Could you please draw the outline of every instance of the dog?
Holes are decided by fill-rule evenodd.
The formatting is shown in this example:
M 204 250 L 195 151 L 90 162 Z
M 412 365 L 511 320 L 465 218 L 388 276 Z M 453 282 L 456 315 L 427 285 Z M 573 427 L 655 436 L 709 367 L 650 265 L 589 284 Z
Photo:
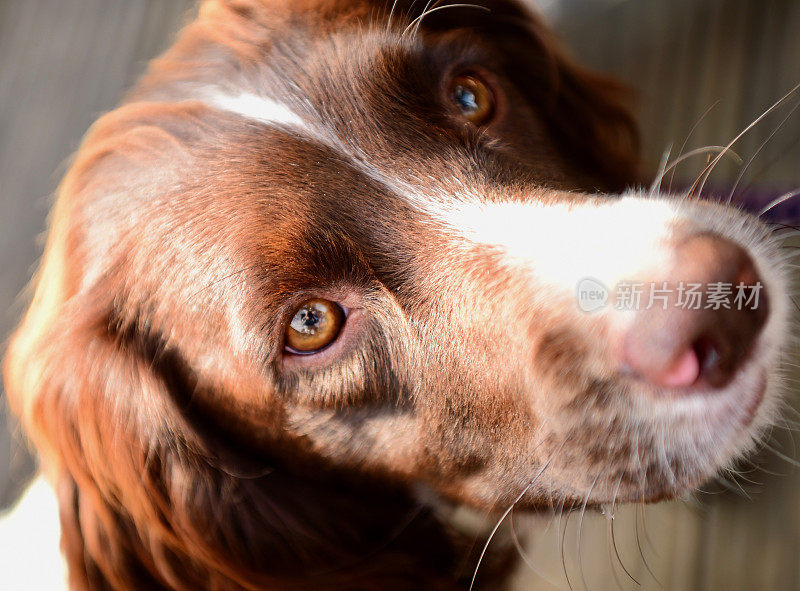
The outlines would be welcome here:
M 7 350 L 5 376 L 9 400 L 40 456 L 42 470 L 57 496 L 70 589 L 115 590 L 431 589 L 502 588 L 509 561 L 498 555 L 480 566 L 473 540 L 440 517 L 437 502 L 494 512 L 668 499 L 689 491 L 751 449 L 775 414 L 783 387 L 778 369 L 789 334 L 788 273 L 775 238 L 759 220 L 727 205 L 639 187 L 638 138 L 621 86 L 572 62 L 540 19 L 517 0 L 457 4 L 368 0 L 206 0 L 169 50 L 155 61 L 121 106 L 94 123 L 59 190 L 32 301 Z M 684 284 L 738 288 L 732 299 L 682 307 Z

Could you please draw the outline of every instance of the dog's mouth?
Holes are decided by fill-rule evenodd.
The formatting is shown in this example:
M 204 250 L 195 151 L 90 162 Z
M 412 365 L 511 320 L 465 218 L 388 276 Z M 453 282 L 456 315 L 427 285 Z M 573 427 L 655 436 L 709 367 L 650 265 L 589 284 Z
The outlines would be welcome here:
M 721 388 L 711 387 L 704 378 L 702 369 L 694 382 L 700 386 L 693 388 L 682 387 L 647 389 L 644 397 L 649 400 L 650 406 L 640 411 L 646 416 L 652 415 L 655 421 L 661 420 L 679 425 L 683 421 L 692 421 L 721 434 L 728 430 L 748 429 L 753 423 L 770 384 L 770 376 L 767 368 L 774 364 L 767 361 L 770 356 L 762 339 L 740 355 L 744 360 L 740 369 L 731 376 Z
M 636 406 L 640 429 L 631 431 L 637 450 L 626 470 L 609 479 L 605 486 L 594 485 L 595 491 L 584 491 L 592 504 L 622 502 L 654 502 L 682 496 L 700 487 L 717 473 L 754 448 L 774 416 L 779 380 L 770 375 L 762 352 L 757 347 L 748 363 L 738 371 L 723 389 L 700 389 L 687 395 L 684 390 L 668 389 L 655 393 L 647 392 Z
M 593 411 L 581 414 L 568 431 L 550 435 L 552 445 L 540 475 L 537 469 L 531 494 L 525 494 L 522 504 L 532 509 L 538 508 L 544 495 L 558 506 L 592 506 L 628 502 L 654 502 L 680 497 L 695 490 L 736 460 L 754 449 L 773 418 L 780 398 L 781 378 L 775 370 L 778 353 L 767 335 L 757 340 L 741 366 L 721 388 L 702 386 L 689 391 L 685 388 L 656 388 L 635 382 L 610 386 L 606 400 L 615 408 L 604 415 Z

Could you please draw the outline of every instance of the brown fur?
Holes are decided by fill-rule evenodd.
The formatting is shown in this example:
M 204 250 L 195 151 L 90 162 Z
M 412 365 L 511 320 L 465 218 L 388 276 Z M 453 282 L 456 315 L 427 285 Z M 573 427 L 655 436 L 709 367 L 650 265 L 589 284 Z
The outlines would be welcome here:
M 636 134 L 614 84 L 571 63 L 539 22 L 514 2 L 491 2 L 492 16 L 456 8 L 429 15 L 415 39 L 397 37 L 425 4 L 399 2 L 390 31 L 385 32 L 390 2 L 209 0 L 166 55 L 158 59 L 124 105 L 94 124 L 61 187 L 31 307 L 11 344 L 5 366 L 9 399 L 39 451 L 46 474 L 57 486 L 72 589 L 455 589 L 471 576 L 468 545 L 412 497 L 412 483 L 423 482 L 451 499 L 491 509 L 509 501 L 553 449 L 516 447 L 541 425 L 542 414 L 520 403 L 521 384 L 533 378 L 528 370 L 502 372 L 492 349 L 504 339 L 545 366 L 540 377 L 552 381 L 552 404 L 568 408 L 583 377 L 561 372 L 581 340 L 555 326 L 510 337 L 484 321 L 487 315 L 505 317 L 505 325 L 537 326 L 503 293 L 515 280 L 497 273 L 490 254 L 476 251 L 451 264 L 440 256 L 448 247 L 411 209 L 322 147 L 275 129 L 265 129 L 195 101 L 195 88 L 224 81 L 235 89 L 261 85 L 298 93 L 321 108 L 329 123 L 395 172 L 413 168 L 424 158 L 431 171 L 450 170 L 488 195 L 525 190 L 533 198 L 578 198 L 552 189 L 618 190 L 635 179 Z M 314 369 L 287 366 L 281 359 L 281 328 L 288 313 L 309 294 L 333 294 L 363 311 L 333 362 Z M 487 133 L 501 144 L 486 151 L 479 136 L 435 112 L 437 74 L 451 62 L 478 56 L 505 86 L 508 115 Z M 461 303 L 445 284 L 460 282 L 475 298 Z M 589 443 L 575 442 L 559 461 L 565 466 Z M 593 449 L 589 463 L 606 464 L 612 450 Z M 581 392 L 595 401 L 604 384 L 587 382 Z M 404 97 L 399 114 L 386 96 Z M 548 502 L 541 494 L 525 502 L 531 506 Z M 492 588 L 490 568 L 481 579 Z M 567 473 L 577 492 L 583 485 Z

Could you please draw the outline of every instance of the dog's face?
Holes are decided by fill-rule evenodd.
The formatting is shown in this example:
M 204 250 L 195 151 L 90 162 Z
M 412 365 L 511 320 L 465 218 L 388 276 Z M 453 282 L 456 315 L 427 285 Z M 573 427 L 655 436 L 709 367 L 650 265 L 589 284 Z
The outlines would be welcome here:
M 634 181 L 635 135 L 609 84 L 566 61 L 538 22 L 514 2 L 482 2 L 487 7 L 448 7 L 415 21 L 422 7 L 392 3 L 219 1 L 205 2 L 199 19 L 152 69 L 126 105 L 100 120 L 88 138 L 61 193 L 34 306 L 12 349 L 9 376 L 17 391 L 29 389 L 33 353 L 68 323 L 90 357 L 99 338 L 119 354 L 134 355 L 137 379 L 158 381 L 182 409 L 245 455 L 268 457 L 300 472 L 319 469 L 428 487 L 452 500 L 493 508 L 521 496 L 520 506 L 664 498 L 695 486 L 748 447 L 775 407 L 779 385 L 775 369 L 788 325 L 786 286 L 769 236 L 756 221 L 722 205 L 646 195 L 597 196 Z M 574 293 L 585 277 L 610 287 L 620 282 L 762 282 L 765 296 L 758 311 L 662 309 L 581 311 Z M 125 398 L 104 392 L 133 422 L 149 420 L 153 437 L 178 429 L 166 402 L 149 397 Z

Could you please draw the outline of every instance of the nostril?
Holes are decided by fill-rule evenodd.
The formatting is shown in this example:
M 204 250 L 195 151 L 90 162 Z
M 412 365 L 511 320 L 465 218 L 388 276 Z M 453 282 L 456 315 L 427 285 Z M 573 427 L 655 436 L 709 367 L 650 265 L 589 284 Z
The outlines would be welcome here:
M 766 290 L 748 253 L 737 245 L 716 235 L 705 234 L 688 240 L 676 249 L 675 267 L 666 273 L 664 285 L 701 284 L 707 288 L 728 284 L 735 294 L 741 290 L 743 301 L 736 300 L 734 294 L 726 305 L 712 305 L 705 300 L 702 306 L 690 309 L 682 308 L 670 300 L 669 305 L 638 310 L 627 328 L 622 343 L 621 367 L 629 374 L 658 388 L 681 389 L 723 388 L 734 379 L 753 349 L 769 315 L 769 304 Z M 745 300 L 752 304 L 754 295 L 757 305 L 742 305 Z
M 716 346 L 710 338 L 706 337 L 700 337 L 695 343 L 693 348 L 698 358 L 701 371 L 707 372 L 717 366 L 720 360 L 720 356 Z
M 719 387 L 723 386 L 726 380 L 726 373 L 723 362 L 723 356 L 720 350 L 720 346 L 715 343 L 714 339 L 707 336 L 702 336 L 694 343 L 693 350 L 698 360 L 699 370 L 699 376 L 705 382 L 714 387 Z

